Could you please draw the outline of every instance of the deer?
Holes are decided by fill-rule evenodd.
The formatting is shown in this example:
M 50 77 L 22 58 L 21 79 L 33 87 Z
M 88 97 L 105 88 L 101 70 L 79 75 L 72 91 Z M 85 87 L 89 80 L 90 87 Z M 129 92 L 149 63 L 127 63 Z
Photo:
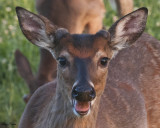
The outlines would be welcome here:
M 79 34 L 85 31 L 85 33 L 89 33 L 93 34 L 95 33 L 103 27 L 103 18 L 105 13 L 105 9 L 104 4 L 102 0 L 36 0 L 36 9 L 40 15 L 42 15 L 46 17 L 56 25 L 65 28 L 71 33 L 75 33 Z M 30 94 L 24 96 L 23 100 L 24 99 L 25 103 L 27 103 L 32 95 L 39 86 L 41 86 L 46 83 L 51 81 L 56 78 L 57 73 L 56 72 L 56 67 L 57 65 L 55 59 L 53 59 L 52 55 L 48 51 L 44 49 L 40 49 L 40 62 L 38 70 L 37 75 L 34 76 L 32 72 L 30 64 L 27 58 L 18 50 L 15 53 L 15 58 L 18 71 L 20 75 L 26 82 L 28 86 Z
M 137 10 L 132 12 L 116 21 L 108 30 L 101 30 L 94 34 L 71 34 L 67 29 L 57 26 L 46 18 L 40 15 L 37 15 L 21 7 L 17 7 L 16 10 L 21 30 L 27 39 L 33 44 L 49 51 L 55 59 L 57 63 L 57 77 L 54 81 L 47 83 L 36 90 L 27 104 L 19 124 L 19 128 L 70 128 L 150 128 L 158 128 L 160 124 L 159 116 L 160 117 L 159 93 L 160 87 L 159 85 L 160 77 L 159 63 L 160 59 L 160 42 L 148 34 L 147 33 L 143 33 L 146 25 L 148 12 L 147 8 L 143 7 Z
M 46 17 L 51 21 L 58 26 L 60 26 L 66 28 L 71 33 L 79 33 L 79 34 L 83 32 L 94 34 L 95 33 L 102 28 L 103 24 L 102 23 L 105 12 L 105 9 L 104 4 L 102 0 L 93 0 L 95 1 L 87 0 L 64 0 L 66 1 L 60 0 L 36 0 L 36 8 L 39 14 L 40 14 Z M 21 77 L 25 80 L 29 88 L 29 90 L 30 94 L 24 96 L 23 98 L 26 104 L 28 102 L 30 98 L 37 88 L 48 82 L 49 82 L 56 78 L 56 62 L 48 51 L 44 49 L 40 49 L 40 63 L 37 75 L 35 76 L 33 75 L 30 64 L 27 58 L 18 50 L 16 50 L 15 54 L 15 58 L 17 66 L 18 72 L 19 72 Z M 132 11 L 133 9 L 133 1 L 131 0 L 116 0 L 115 3 L 117 6 L 119 14 L 119 16 L 123 16 Z

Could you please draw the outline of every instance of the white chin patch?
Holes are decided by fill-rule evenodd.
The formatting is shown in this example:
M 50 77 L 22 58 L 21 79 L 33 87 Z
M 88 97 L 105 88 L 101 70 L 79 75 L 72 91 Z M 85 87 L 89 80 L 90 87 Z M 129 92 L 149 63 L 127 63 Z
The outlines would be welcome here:
M 89 115 L 91 107 L 92 102 L 91 104 L 92 101 L 88 101 L 82 102 L 84 101 L 78 101 L 74 99 L 72 99 L 73 109 L 74 114 L 79 117 L 80 117 L 84 116 Z

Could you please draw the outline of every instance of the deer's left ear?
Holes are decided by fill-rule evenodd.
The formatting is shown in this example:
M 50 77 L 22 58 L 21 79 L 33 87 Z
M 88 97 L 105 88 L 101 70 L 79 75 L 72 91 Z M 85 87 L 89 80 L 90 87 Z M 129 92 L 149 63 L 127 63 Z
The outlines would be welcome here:
M 110 42 L 109 46 L 110 45 L 113 50 L 120 50 L 127 47 L 132 44 L 140 37 L 144 30 L 146 25 L 147 18 L 148 12 L 147 8 L 143 7 L 123 17 L 119 20 L 113 24 L 109 30 L 111 38 Z

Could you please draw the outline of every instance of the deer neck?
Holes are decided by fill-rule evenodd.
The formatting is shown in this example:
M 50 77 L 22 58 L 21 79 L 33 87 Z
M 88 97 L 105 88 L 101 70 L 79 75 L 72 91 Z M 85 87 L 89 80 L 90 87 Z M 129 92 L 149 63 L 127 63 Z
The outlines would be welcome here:
M 66 90 L 63 88 L 61 88 L 62 86 L 58 84 L 57 87 L 56 94 L 57 95 L 53 98 L 48 111 L 49 121 L 48 119 L 46 124 L 45 122 L 45 127 L 47 123 L 48 124 L 49 124 L 48 128 L 83 128 L 95 128 L 96 124 L 97 115 L 99 106 L 100 98 L 101 97 L 97 97 L 94 102 L 94 105 L 92 105 L 91 112 L 90 111 L 89 115 L 82 117 L 78 117 L 73 113 L 71 101 L 69 99 L 67 93 L 66 95 Z

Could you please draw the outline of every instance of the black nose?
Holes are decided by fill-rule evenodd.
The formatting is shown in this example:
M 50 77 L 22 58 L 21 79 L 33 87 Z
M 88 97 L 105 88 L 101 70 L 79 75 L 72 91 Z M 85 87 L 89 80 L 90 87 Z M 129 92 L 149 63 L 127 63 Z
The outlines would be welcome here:
M 96 94 L 94 88 L 91 86 L 81 86 L 77 85 L 73 88 L 72 93 L 72 98 L 73 98 L 79 101 L 91 101 L 95 98 Z

